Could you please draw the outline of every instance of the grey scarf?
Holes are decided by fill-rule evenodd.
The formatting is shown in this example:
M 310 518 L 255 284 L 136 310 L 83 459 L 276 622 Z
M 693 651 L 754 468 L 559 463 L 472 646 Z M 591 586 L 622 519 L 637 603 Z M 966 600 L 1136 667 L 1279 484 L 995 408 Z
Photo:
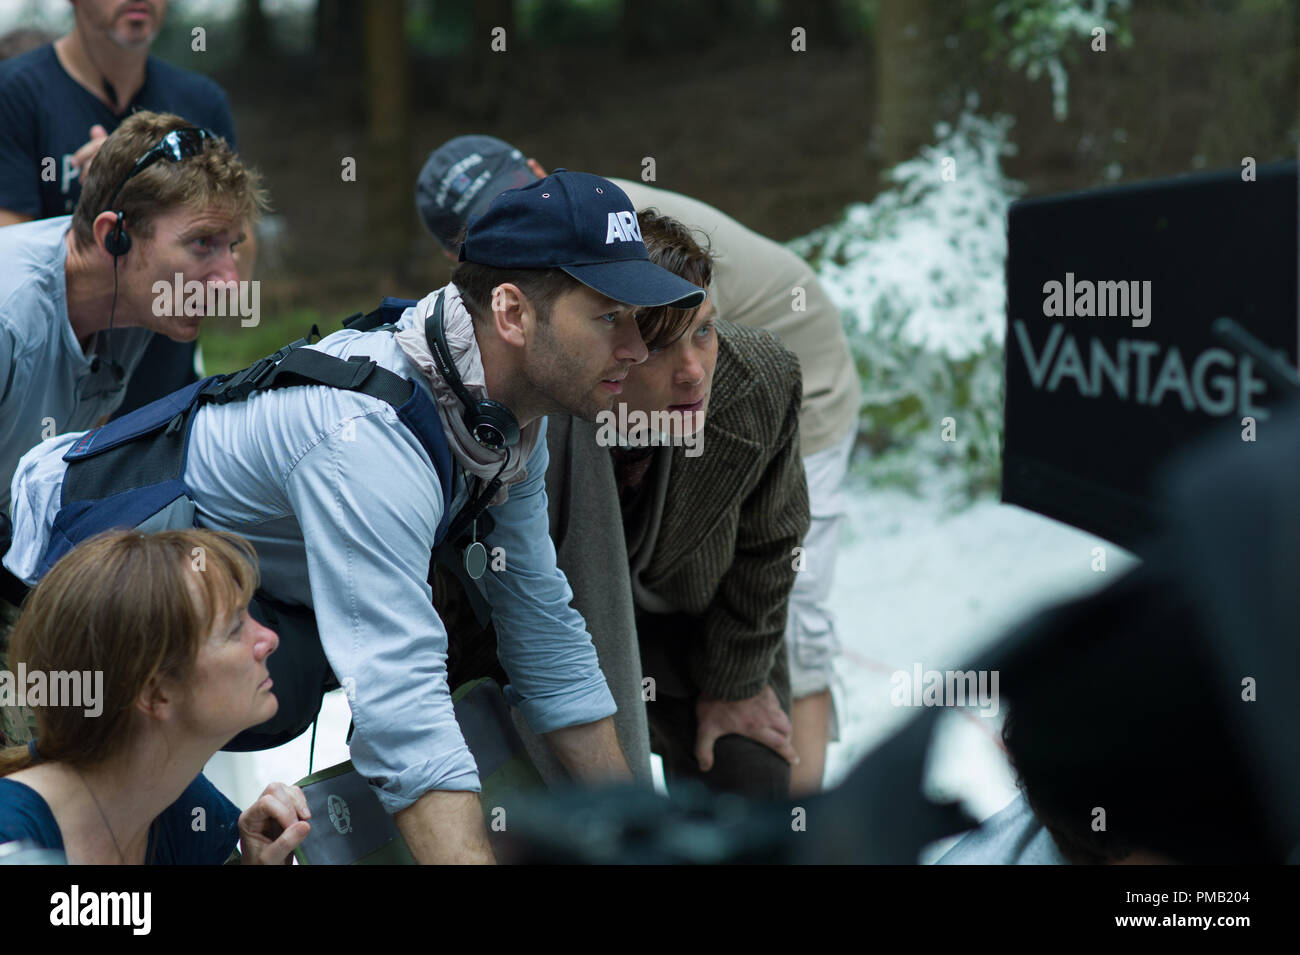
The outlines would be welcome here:
M 450 283 L 446 287 L 432 292 L 414 306 L 415 326 L 398 332 L 395 337 L 402 350 L 420 369 L 431 387 L 451 450 L 465 470 L 486 482 L 500 474 L 502 486 L 491 502 L 491 507 L 507 501 L 509 485 L 522 481 L 528 476 L 525 465 L 537 443 L 543 419 L 539 418 L 522 429 L 518 444 L 504 452 L 494 452 L 480 445 L 469 432 L 463 421 L 464 407 L 449 384 L 440 375 L 425 336 L 425 320 L 433 312 L 438 295 L 444 294 L 443 321 L 445 336 L 452 359 L 467 391 L 475 398 L 488 398 L 481 354 L 474 334 L 473 321 L 455 285 Z

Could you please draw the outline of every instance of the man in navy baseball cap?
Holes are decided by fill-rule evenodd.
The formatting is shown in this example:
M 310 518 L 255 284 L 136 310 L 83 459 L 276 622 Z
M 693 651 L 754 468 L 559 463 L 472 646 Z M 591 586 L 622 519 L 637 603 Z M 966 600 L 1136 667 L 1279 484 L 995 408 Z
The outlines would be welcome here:
M 503 268 L 558 268 L 592 288 L 630 305 L 696 307 L 704 296 L 687 288 L 688 283 L 650 263 L 640 236 L 633 203 L 620 187 L 600 177 L 558 169 L 550 176 L 513 145 L 490 135 L 466 135 L 453 138 L 429 155 L 416 184 L 416 205 L 424 224 L 453 260 L 468 225 L 472 226 L 472 251 L 462 251 L 458 259 Z M 519 193 L 497 203 L 505 193 Z
M 590 174 L 558 169 L 550 175 L 498 194 L 483 213 L 471 219 L 458 259 L 501 268 L 558 268 L 585 285 L 616 301 L 640 307 L 668 306 L 687 309 L 701 305 L 706 292 L 650 261 L 640 233 L 635 207 L 624 191 L 606 179 Z
M 470 330 L 469 322 L 456 321 L 458 302 L 473 320 L 472 331 L 486 376 L 486 387 L 521 418 L 557 413 L 573 414 L 590 421 L 611 407 L 630 368 L 649 357 L 633 314 L 638 308 L 667 305 L 690 310 L 704 301 L 705 290 L 652 263 L 642 240 L 633 204 L 621 189 L 607 180 L 590 174 L 558 170 L 554 174 L 496 195 L 483 211 L 469 222 L 451 283 L 457 295 L 447 297 L 448 336 L 464 341 Z

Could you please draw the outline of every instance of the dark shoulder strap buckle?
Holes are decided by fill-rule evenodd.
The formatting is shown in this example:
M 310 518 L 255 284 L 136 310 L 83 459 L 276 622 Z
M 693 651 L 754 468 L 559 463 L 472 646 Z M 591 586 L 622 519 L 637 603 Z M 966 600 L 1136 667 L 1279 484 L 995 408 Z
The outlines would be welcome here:
M 273 354 L 258 360 L 248 367 L 223 378 L 218 378 L 199 395 L 202 401 L 220 404 L 245 400 L 264 383 L 282 361 L 294 351 L 319 339 L 320 335 L 318 327 L 314 323 L 306 336 L 280 348 Z
M 265 357 L 246 368 L 233 374 L 229 379 L 215 383 L 216 387 L 208 391 L 203 397 L 217 404 L 245 400 L 274 369 L 277 363 L 272 357 Z

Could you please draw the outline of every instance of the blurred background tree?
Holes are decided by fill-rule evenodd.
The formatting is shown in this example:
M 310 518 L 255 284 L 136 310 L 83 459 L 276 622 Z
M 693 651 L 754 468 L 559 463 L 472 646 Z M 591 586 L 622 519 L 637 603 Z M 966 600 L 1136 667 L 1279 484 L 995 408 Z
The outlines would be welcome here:
M 414 177 L 430 150 L 454 135 L 483 131 L 512 141 L 545 164 L 637 178 L 645 157 L 656 159 L 657 185 L 701 198 L 781 241 L 841 223 L 844 211 L 894 193 L 920 196 L 926 151 L 942 143 L 984 164 L 987 183 L 1017 182 L 1033 194 L 1238 165 L 1245 154 L 1264 161 L 1295 156 L 1298 143 L 1300 4 L 1285 0 L 855 0 L 173 0 L 153 53 L 179 66 L 210 74 L 228 90 L 244 155 L 265 174 L 274 206 L 259 270 L 266 316 L 260 328 L 205 330 L 203 346 L 213 369 L 243 364 L 318 320 L 324 329 L 385 293 L 418 296 L 446 280 L 450 269 L 415 217 Z M 70 21 L 70 6 L 41 0 L 0 0 L 0 37 L 18 28 L 63 32 Z M 1092 50 L 1092 26 L 1107 25 L 1106 52 Z M 357 160 L 356 183 L 339 175 L 345 156 Z M 191 30 L 206 29 L 206 51 L 192 50 Z M 905 208 L 890 199 L 890 214 L 875 222 L 898 221 Z M 804 28 L 806 49 L 791 49 L 793 28 Z M 993 126 L 967 120 L 1007 116 Z M 491 48 L 498 27 L 505 49 Z
M 406 266 L 413 230 L 411 202 L 413 175 L 410 159 L 411 141 L 410 84 L 403 0 L 371 0 L 365 5 L 363 23 L 366 101 L 366 161 L 369 167 L 356 176 L 364 184 L 366 203 L 364 257 L 386 287 L 401 287 L 408 281 Z

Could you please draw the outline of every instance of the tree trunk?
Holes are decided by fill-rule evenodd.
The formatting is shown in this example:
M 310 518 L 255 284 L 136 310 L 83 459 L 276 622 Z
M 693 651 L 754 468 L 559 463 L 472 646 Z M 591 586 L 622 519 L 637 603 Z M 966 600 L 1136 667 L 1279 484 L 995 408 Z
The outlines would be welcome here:
M 655 15 L 653 3 L 649 0 L 624 0 L 619 25 L 619 44 L 625 54 L 636 57 L 643 56 L 653 51 L 655 44 L 653 21 Z
M 359 76 L 362 57 L 361 45 L 363 4 L 350 0 L 318 0 L 315 20 L 316 32 L 316 56 L 318 65 L 333 73 L 344 73 Z
M 522 55 L 519 45 L 520 39 L 515 22 L 513 0 L 476 0 L 473 10 L 473 27 L 469 47 L 469 64 L 455 100 L 462 115 L 469 119 L 484 121 L 496 119 L 506 92 L 505 57 Z
M 364 246 L 380 269 L 386 287 L 396 287 L 406 272 L 413 222 L 413 179 L 408 160 L 411 144 L 408 53 L 404 37 L 404 0 L 369 0 L 364 7 L 365 86 L 367 127 L 366 167 L 357 169 L 357 179 L 364 184 L 366 199 L 366 229 Z
M 808 49 L 844 47 L 849 39 L 838 22 L 835 0 L 780 0 L 780 21 L 786 36 L 798 25 L 806 30 Z
M 242 25 L 243 54 L 258 58 L 267 55 L 272 48 L 269 23 L 263 8 L 262 0 L 245 0 L 244 13 Z
M 953 69 L 956 59 L 944 44 L 947 36 L 959 34 L 961 6 L 942 0 L 880 0 L 875 29 L 877 121 L 874 149 L 885 168 L 915 156 L 920 147 L 932 141 L 934 123 L 954 119 L 961 106 L 960 80 L 953 81 L 959 71 Z

